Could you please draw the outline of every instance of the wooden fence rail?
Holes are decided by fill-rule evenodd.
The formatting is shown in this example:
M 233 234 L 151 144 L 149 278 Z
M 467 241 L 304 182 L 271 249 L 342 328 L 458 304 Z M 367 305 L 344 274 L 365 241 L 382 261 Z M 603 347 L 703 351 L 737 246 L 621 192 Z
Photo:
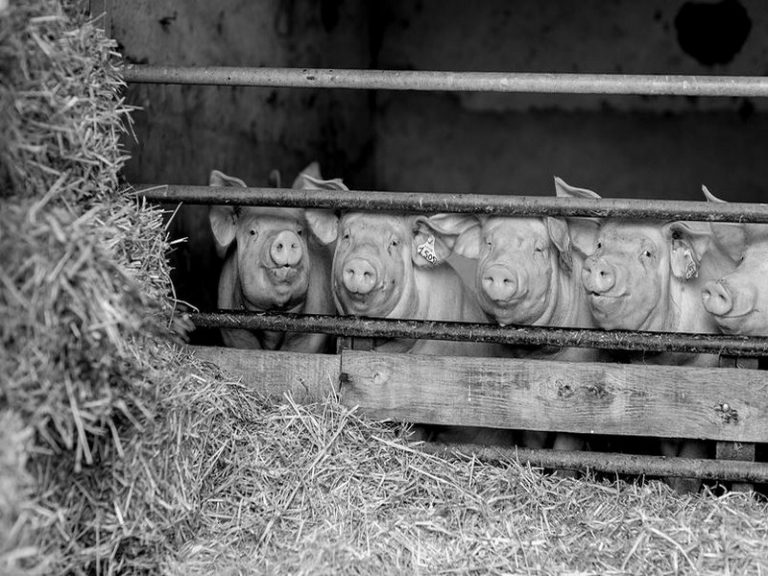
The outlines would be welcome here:
M 768 372 L 734 367 L 710 368 L 598 363 L 571 363 L 542 360 L 492 359 L 391 354 L 343 349 L 337 356 L 218 348 L 194 347 L 197 356 L 218 364 L 222 370 L 267 396 L 280 397 L 289 392 L 297 402 L 317 402 L 334 393 L 343 403 L 372 418 L 433 424 L 571 432 L 590 435 L 665 437 L 704 439 L 718 442 L 718 457 L 732 462 L 619 455 L 596 455 L 592 453 L 553 454 L 547 451 L 485 450 L 486 455 L 522 455 L 533 464 L 578 466 L 621 473 L 645 473 L 768 482 L 768 464 L 738 461 L 754 459 L 753 443 L 768 443 Z

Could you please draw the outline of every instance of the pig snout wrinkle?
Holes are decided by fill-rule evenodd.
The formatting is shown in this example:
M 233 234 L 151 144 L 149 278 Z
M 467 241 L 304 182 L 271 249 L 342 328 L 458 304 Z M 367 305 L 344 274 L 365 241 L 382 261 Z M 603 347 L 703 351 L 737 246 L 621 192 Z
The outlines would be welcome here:
M 609 291 L 614 287 L 616 280 L 616 275 L 613 266 L 604 260 L 588 260 L 585 262 L 583 274 L 588 281 L 584 284 L 590 292 L 601 294 Z
M 488 297 L 495 301 L 508 301 L 518 293 L 519 281 L 515 273 L 503 266 L 491 266 L 485 272 L 482 277 L 482 286 Z
M 365 295 L 370 293 L 377 283 L 377 276 L 375 268 L 366 260 L 361 258 L 355 258 L 347 262 L 343 268 L 343 274 L 342 281 L 346 290 L 354 294 Z
M 713 314 L 720 316 L 728 314 L 733 309 L 733 299 L 729 289 L 721 281 L 710 281 L 704 287 L 701 294 L 703 303 L 706 310 Z
M 281 231 L 275 238 L 270 248 L 270 257 L 277 266 L 294 266 L 299 263 L 303 255 L 302 245 L 298 236 L 293 231 Z

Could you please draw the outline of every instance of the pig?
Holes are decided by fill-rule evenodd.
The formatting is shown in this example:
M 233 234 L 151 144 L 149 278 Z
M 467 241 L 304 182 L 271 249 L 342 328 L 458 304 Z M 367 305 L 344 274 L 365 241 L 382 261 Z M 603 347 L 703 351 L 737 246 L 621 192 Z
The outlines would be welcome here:
M 271 311 L 317 314 L 335 314 L 335 304 L 330 290 L 331 252 L 328 247 L 336 230 L 338 219 L 332 211 L 294 208 L 217 206 L 211 206 L 209 217 L 218 253 L 225 258 L 218 285 L 218 308 L 228 310 Z M 224 345 L 238 348 L 311 352 L 332 352 L 333 339 L 329 335 L 237 329 L 221 329 Z M 321 180 L 318 166 L 314 162 L 296 178 L 293 187 L 299 189 L 340 189 L 344 185 L 338 180 Z M 243 181 L 214 170 L 210 176 L 210 186 L 246 187 Z
M 584 262 L 582 277 L 592 315 L 598 327 L 606 329 L 710 333 L 717 333 L 716 321 L 704 310 L 700 293 L 707 281 L 718 278 L 733 269 L 733 262 L 714 242 L 710 226 L 684 222 L 636 221 L 612 218 L 601 221 L 598 233 L 591 240 L 593 246 L 582 246 L 582 251 L 589 255 Z M 663 352 L 656 354 L 645 353 L 624 355 L 625 360 L 636 363 L 713 366 L 718 364 L 717 355 L 672 353 Z M 707 448 L 701 441 L 662 441 L 661 452 L 667 456 L 706 457 Z M 597 194 L 589 190 L 572 187 L 556 178 L 557 195 L 562 197 L 585 198 L 600 198 Z M 698 489 L 699 482 L 692 479 L 675 479 L 669 482 L 677 490 L 683 492 Z
M 475 322 L 487 323 L 488 319 L 480 307 L 475 296 L 466 286 L 457 272 L 446 260 L 458 235 L 457 231 L 443 229 L 446 217 L 386 213 L 350 212 L 341 217 L 332 271 L 333 294 L 338 311 L 343 314 L 383 318 Z M 374 351 L 451 356 L 494 356 L 497 348 L 493 344 L 395 338 L 386 340 L 375 339 Z M 435 440 L 445 442 L 473 442 L 487 444 L 507 444 L 511 441 L 507 431 L 467 427 L 431 427 L 415 426 L 408 440 Z
M 584 256 L 572 242 L 568 222 L 563 219 L 548 217 L 490 217 L 478 216 L 471 219 L 472 224 L 466 226 L 454 245 L 454 253 L 478 261 L 475 276 L 475 286 L 481 307 L 494 321 L 503 326 L 509 324 L 580 328 L 594 327 L 581 277 Z M 505 356 L 523 358 L 535 358 L 566 361 L 594 361 L 597 356 L 595 350 L 583 348 L 530 347 L 504 346 L 501 353 Z M 577 436 L 562 433 L 555 436 L 554 449 L 584 449 L 584 441 Z M 527 432 L 522 435 L 521 443 L 529 447 L 542 448 L 547 441 L 547 433 Z M 573 233 L 588 234 L 597 228 L 590 222 L 573 219 Z
M 732 272 L 705 284 L 701 294 L 704 307 L 710 314 L 721 331 L 730 334 L 757 336 L 768 336 L 768 290 L 765 286 L 765 278 L 768 273 L 768 227 L 764 224 L 722 223 L 712 225 L 713 233 L 718 243 L 729 255 L 737 266 Z M 710 193 L 707 187 L 702 187 L 704 194 L 709 202 L 723 202 Z
M 446 218 L 386 213 L 353 212 L 342 215 L 333 263 L 332 276 L 333 293 L 338 311 L 344 314 L 385 318 L 475 322 L 489 322 L 474 294 L 467 288 L 458 274 L 446 260 L 458 235 L 455 231 L 445 231 L 440 227 Z M 375 350 L 419 354 L 482 356 L 494 353 L 495 346 L 478 343 L 425 340 L 394 339 L 375 344 Z

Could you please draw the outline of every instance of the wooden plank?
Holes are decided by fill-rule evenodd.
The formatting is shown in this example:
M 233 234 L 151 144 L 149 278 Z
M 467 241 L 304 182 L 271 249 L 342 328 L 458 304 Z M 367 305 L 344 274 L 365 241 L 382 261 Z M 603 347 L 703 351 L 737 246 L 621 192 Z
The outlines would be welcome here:
M 493 359 L 387 354 L 344 350 L 341 364 L 341 393 L 344 404 L 357 405 L 372 417 L 424 423 L 625 435 L 695 438 L 740 442 L 765 442 L 768 438 L 768 372 L 753 370 L 621 364 L 572 363 L 537 360 Z
M 720 460 L 743 461 L 749 461 L 754 462 L 756 455 L 756 447 L 754 443 L 716 442 L 716 459 Z M 726 356 L 721 356 L 719 363 L 721 367 L 729 367 L 747 369 L 758 369 L 758 358 L 750 358 Z M 732 482 L 731 487 L 732 491 L 746 492 L 754 489 L 753 484 L 744 482 Z
M 217 347 L 195 347 L 193 349 L 197 357 L 216 364 L 227 377 L 237 378 L 258 392 L 272 398 L 282 398 L 285 393 L 290 393 L 296 402 L 313 402 L 322 400 L 332 393 L 338 392 L 338 387 L 340 368 L 340 357 L 335 355 L 253 350 Z

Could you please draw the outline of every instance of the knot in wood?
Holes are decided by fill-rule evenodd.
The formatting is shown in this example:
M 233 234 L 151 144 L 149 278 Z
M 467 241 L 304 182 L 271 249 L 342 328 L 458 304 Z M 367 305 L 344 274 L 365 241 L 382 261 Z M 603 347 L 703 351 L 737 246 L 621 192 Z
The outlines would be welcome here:
M 575 393 L 570 383 L 557 379 L 555 383 L 557 387 L 557 396 L 563 398 L 568 398 L 570 397 Z
M 738 423 L 739 417 L 738 411 L 733 408 L 727 403 L 721 403 L 715 407 L 715 411 L 723 422 L 727 424 L 731 423 L 735 424 Z

